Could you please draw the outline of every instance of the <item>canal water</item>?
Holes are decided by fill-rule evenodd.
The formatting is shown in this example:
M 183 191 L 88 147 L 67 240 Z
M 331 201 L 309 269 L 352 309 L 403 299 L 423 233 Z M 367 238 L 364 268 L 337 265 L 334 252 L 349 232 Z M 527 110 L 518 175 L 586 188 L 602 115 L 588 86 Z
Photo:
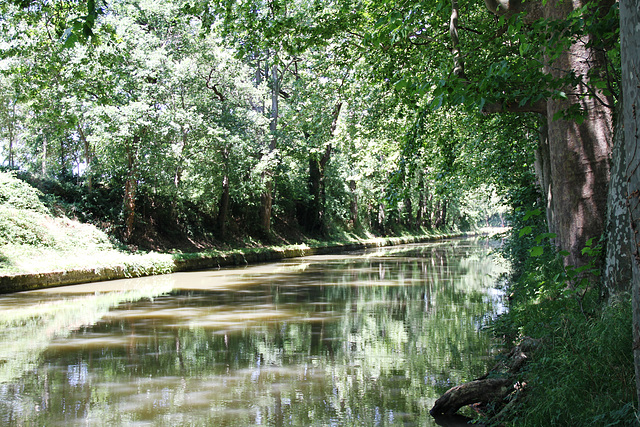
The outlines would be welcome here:
M 493 350 L 491 338 L 480 330 L 487 320 L 503 310 L 501 294 L 494 289 L 496 278 L 503 270 L 491 255 L 490 242 L 478 240 L 456 240 L 302 258 L 242 268 L 204 271 L 64 287 L 0 296 L 0 425 L 64 426 L 73 425 L 193 426 L 308 426 L 437 425 L 428 413 L 436 398 L 450 387 L 484 374 Z

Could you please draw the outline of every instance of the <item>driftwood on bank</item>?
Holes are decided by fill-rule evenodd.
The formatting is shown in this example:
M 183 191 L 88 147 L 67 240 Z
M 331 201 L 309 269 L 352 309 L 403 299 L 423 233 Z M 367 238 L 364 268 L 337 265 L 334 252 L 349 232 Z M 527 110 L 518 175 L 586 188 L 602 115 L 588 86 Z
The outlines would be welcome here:
M 429 414 L 433 416 L 454 414 L 462 407 L 473 404 L 486 404 L 493 403 L 499 405 L 505 403 L 505 399 L 520 388 L 514 376 L 522 367 L 530 357 L 530 353 L 539 345 L 539 341 L 531 338 L 525 338 L 495 365 L 487 374 L 480 378 L 449 389 L 435 403 Z
M 476 403 L 482 403 L 486 404 L 491 402 L 503 400 L 513 389 L 513 380 L 506 378 L 492 378 L 490 379 L 476 380 L 454 387 L 449 390 L 436 401 L 429 413 L 433 416 L 442 414 L 447 415 L 452 415 L 464 406 Z

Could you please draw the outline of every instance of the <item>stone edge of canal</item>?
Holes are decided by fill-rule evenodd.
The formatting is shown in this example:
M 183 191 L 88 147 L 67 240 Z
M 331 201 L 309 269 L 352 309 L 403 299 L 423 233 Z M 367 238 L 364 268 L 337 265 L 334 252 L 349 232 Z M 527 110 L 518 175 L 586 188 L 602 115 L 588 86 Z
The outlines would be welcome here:
M 258 252 L 211 255 L 203 254 L 199 257 L 187 259 L 174 259 L 170 273 L 253 264 L 297 257 L 334 253 L 345 251 L 442 240 L 449 238 L 474 236 L 478 233 L 454 233 L 435 236 L 415 236 L 380 238 L 345 244 L 334 244 L 310 248 L 271 249 Z M 134 266 L 117 265 L 113 266 L 29 274 L 30 273 L 0 276 L 0 294 L 3 294 L 61 286 L 146 276 L 161 274 L 150 270 L 139 270 Z

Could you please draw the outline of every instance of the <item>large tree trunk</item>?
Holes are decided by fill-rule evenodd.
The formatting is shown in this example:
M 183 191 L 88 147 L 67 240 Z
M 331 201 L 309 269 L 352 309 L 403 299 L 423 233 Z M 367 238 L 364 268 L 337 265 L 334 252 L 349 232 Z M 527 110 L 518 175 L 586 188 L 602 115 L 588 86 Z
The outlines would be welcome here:
M 633 347 L 636 377 L 637 396 L 640 402 L 640 258 L 638 250 L 640 243 L 639 227 L 640 223 L 640 97 L 640 10 L 636 1 L 630 0 L 620 0 L 622 80 L 624 125 L 624 138 L 626 161 L 626 168 L 628 179 L 628 203 L 630 218 L 630 235 L 632 260 L 633 320 L 633 335 L 634 343 Z
M 586 47 L 589 38 L 586 34 L 584 39 L 575 42 L 552 63 L 547 60 L 545 71 L 556 79 L 565 78 L 570 71 L 583 78 L 584 84 L 577 87 L 566 88 L 566 92 L 577 94 L 568 100 L 548 99 L 547 104 L 547 116 L 551 173 L 553 222 L 559 247 L 570 252 L 566 262 L 572 265 L 580 265 L 586 263 L 581 254 L 586 242 L 590 238 L 599 238 L 604 231 L 609 173 L 609 162 L 612 140 L 612 110 L 592 97 L 585 85 L 589 84 L 588 73 L 602 66 L 602 53 Z M 544 17 L 553 20 L 564 20 L 575 9 L 583 6 L 581 1 L 550 0 L 543 7 Z M 558 115 L 565 111 L 573 104 L 578 104 L 585 115 L 582 123 L 572 119 L 557 119 Z M 609 105 L 614 103 L 600 92 L 599 97 Z
M 570 265 L 582 265 L 587 261 L 582 254 L 586 241 L 592 238 L 598 238 L 603 234 L 605 226 L 607 197 L 610 172 L 609 163 L 612 145 L 612 110 L 613 100 L 607 97 L 600 91 L 589 87 L 591 75 L 604 69 L 604 52 L 588 46 L 591 36 L 587 34 L 576 40 L 554 60 L 545 59 L 544 71 L 558 81 L 572 73 L 583 81 L 575 87 L 563 88 L 570 98 L 564 100 L 551 98 L 544 102 L 512 108 L 501 106 L 497 108 L 485 107 L 486 112 L 519 111 L 537 112 L 546 115 L 547 125 L 549 172 L 545 177 L 546 148 L 543 137 L 540 154 L 541 165 L 540 171 L 542 189 L 546 194 L 549 213 L 549 227 L 557 236 L 556 245 L 571 254 L 564 261 Z M 509 15 L 522 11 L 526 12 L 525 21 L 532 21 L 540 17 L 554 21 L 565 21 L 572 12 L 583 7 L 586 2 L 581 0 L 568 1 L 562 0 L 550 0 L 544 3 L 503 0 L 485 0 L 489 9 L 498 15 Z M 582 121 L 562 115 L 573 105 L 577 105 L 584 114 Z M 611 0 L 600 0 L 601 5 L 611 5 Z

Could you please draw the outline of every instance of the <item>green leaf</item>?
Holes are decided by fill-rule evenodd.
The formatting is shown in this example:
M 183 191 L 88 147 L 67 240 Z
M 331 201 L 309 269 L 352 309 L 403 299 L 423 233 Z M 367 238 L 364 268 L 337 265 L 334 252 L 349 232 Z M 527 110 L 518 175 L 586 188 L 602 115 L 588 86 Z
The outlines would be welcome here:
M 530 256 L 535 257 L 542 255 L 544 251 L 544 248 L 541 246 L 536 246 L 530 249 Z
M 519 233 L 519 237 L 523 237 L 524 235 L 529 234 L 532 232 L 532 227 L 530 226 L 525 226 Z
M 529 219 L 533 216 L 538 216 L 541 214 L 541 210 L 539 209 L 534 209 L 536 210 L 531 210 L 527 211 L 523 219 L 525 221 Z

